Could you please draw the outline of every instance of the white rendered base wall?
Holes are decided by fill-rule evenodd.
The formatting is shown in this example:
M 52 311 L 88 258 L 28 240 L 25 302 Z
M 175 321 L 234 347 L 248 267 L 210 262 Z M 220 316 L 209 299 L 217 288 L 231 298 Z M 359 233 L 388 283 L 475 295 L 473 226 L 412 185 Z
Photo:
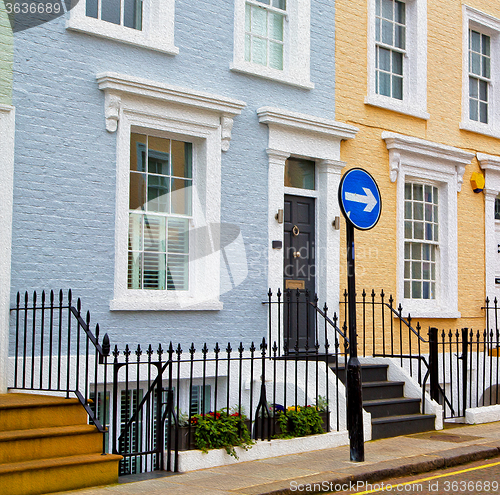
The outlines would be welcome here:
M 465 422 L 468 424 L 480 424 L 484 423 L 500 421 L 500 405 L 494 405 L 490 406 L 466 409 L 465 414 Z
M 278 439 L 270 441 L 265 441 L 259 440 L 247 451 L 240 447 L 235 448 L 239 461 L 231 456 L 223 449 L 214 449 L 205 454 L 200 450 L 191 450 L 179 452 L 179 471 L 184 472 L 248 461 L 299 453 L 336 447 L 349 444 L 348 431 L 341 431 L 290 439 Z M 172 452 L 172 463 L 174 454 Z

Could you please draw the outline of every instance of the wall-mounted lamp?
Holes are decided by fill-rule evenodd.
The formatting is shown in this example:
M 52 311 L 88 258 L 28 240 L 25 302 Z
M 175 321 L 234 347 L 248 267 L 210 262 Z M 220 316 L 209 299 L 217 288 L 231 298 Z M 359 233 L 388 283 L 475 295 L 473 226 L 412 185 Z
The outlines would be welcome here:
M 283 222 L 283 209 L 278 209 L 278 211 L 275 216 L 275 218 L 279 224 L 282 224 Z
M 336 216 L 334 220 L 333 222 L 332 220 L 332 225 L 335 230 L 339 230 L 340 228 L 340 217 L 338 216 Z

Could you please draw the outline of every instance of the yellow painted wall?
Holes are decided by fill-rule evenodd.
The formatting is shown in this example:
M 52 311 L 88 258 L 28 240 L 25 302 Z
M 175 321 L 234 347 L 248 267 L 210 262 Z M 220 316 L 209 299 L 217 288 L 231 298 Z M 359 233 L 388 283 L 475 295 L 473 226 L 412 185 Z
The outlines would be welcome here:
M 356 271 L 358 294 L 364 288 L 396 294 L 396 183 L 391 183 L 389 176 L 389 154 L 380 133 L 386 130 L 460 148 L 466 151 L 500 155 L 500 140 L 460 130 L 462 87 L 462 2 L 455 0 L 427 0 L 427 110 L 430 115 L 429 121 L 364 104 L 364 99 L 367 94 L 367 42 L 368 22 L 367 1 L 336 0 L 336 120 L 354 125 L 360 129 L 356 139 L 342 143 L 341 157 L 348 167 L 362 167 L 370 171 L 379 185 L 383 201 L 383 211 L 379 223 L 373 230 L 366 232 L 356 231 Z M 485 322 L 484 313 L 481 309 L 485 296 L 485 265 L 484 196 L 473 192 L 470 183 L 471 173 L 481 170 L 476 159 L 466 167 L 462 190 L 458 195 L 458 306 L 463 318 L 459 320 L 422 320 L 422 326 L 436 325 L 440 328 L 458 328 L 463 327 L 484 328 Z M 500 18 L 500 3 L 483 0 L 470 0 L 467 5 Z M 345 266 L 345 230 L 342 230 L 341 287 L 347 285 Z

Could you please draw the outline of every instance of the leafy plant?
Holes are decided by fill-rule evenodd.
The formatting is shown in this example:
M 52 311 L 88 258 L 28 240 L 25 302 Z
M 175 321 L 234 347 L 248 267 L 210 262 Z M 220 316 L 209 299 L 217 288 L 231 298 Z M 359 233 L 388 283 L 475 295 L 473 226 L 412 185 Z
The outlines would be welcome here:
M 282 413 L 278 417 L 278 421 L 282 431 L 281 438 L 291 438 L 324 433 L 322 426 L 322 419 L 319 414 L 317 406 L 308 406 L 303 407 L 295 406 L 288 407 L 287 411 Z
M 317 399 L 316 406 L 318 410 L 318 412 L 322 413 L 326 412 L 329 408 L 329 400 L 324 396 L 319 395 Z
M 211 449 L 225 448 L 228 454 L 238 459 L 234 447 L 239 446 L 248 450 L 253 443 L 251 439 L 250 434 L 245 423 L 246 416 L 237 412 L 228 412 L 221 410 L 203 415 L 199 414 L 192 417 L 192 422 L 195 427 L 194 434 L 197 448 L 205 452 Z

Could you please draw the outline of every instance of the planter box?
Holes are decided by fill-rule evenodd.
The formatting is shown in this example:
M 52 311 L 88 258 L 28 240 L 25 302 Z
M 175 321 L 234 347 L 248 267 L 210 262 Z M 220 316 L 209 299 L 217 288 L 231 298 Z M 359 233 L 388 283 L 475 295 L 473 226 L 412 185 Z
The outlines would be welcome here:
M 252 438 L 266 440 L 280 435 L 282 432 L 279 422 L 276 418 L 272 417 L 273 418 L 265 418 L 264 420 L 263 429 L 259 418 L 254 422 L 253 429 L 253 433 Z M 319 413 L 322 420 L 322 427 L 324 432 L 327 433 L 327 414 L 328 413 L 324 412 Z M 271 428 L 270 435 L 269 434 L 269 428 Z M 330 423 L 330 428 L 332 426 Z M 263 431 L 263 434 L 260 433 Z
M 195 438 L 195 426 L 191 426 L 189 439 L 189 427 L 180 427 L 178 431 L 178 450 L 180 451 L 193 450 L 197 449 Z M 175 430 L 176 429 L 172 428 L 172 437 L 171 450 L 174 451 L 175 449 Z M 249 432 L 251 431 L 250 421 L 245 419 L 245 425 Z

